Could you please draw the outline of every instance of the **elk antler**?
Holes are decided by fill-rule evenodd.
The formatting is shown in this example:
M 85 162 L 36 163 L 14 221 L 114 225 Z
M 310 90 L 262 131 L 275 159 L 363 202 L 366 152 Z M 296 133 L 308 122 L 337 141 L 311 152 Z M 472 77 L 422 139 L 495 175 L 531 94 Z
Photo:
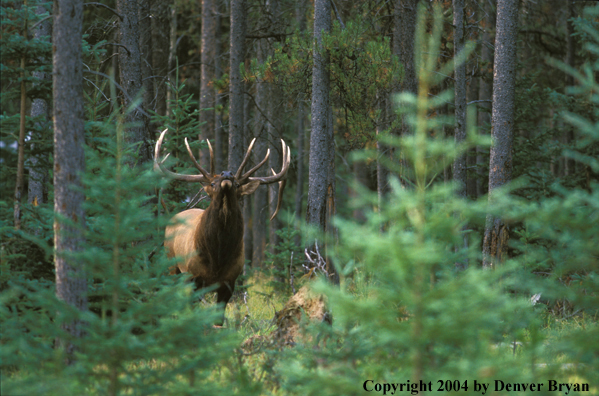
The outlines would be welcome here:
M 177 180 L 192 182 L 209 183 L 212 178 L 199 164 L 193 155 L 186 138 L 185 142 L 188 152 L 195 166 L 202 174 L 200 175 L 188 175 L 176 173 L 169 170 L 164 166 L 164 163 L 170 154 L 170 153 L 163 159 L 159 162 L 159 156 L 162 143 L 168 129 L 165 129 L 161 134 L 155 146 L 154 165 L 154 169 L 158 168 L 165 174 Z M 209 145 L 211 156 L 211 170 L 213 170 L 213 159 L 211 146 Z

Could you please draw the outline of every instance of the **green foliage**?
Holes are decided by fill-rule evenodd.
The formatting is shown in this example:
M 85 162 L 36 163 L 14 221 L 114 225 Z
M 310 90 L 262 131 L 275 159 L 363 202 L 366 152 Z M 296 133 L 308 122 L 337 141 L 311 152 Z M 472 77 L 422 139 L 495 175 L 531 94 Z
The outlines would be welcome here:
M 305 261 L 302 247 L 297 245 L 298 240 L 301 232 L 293 225 L 289 225 L 277 231 L 280 240 L 279 244 L 275 247 L 275 252 L 274 254 L 269 251 L 266 252 L 266 262 L 268 266 L 271 278 L 269 284 L 276 292 L 281 293 L 285 296 L 289 296 L 293 294 L 293 289 L 298 290 L 301 285 L 300 278 L 305 274 L 302 265 Z M 293 282 L 293 287 L 290 283 Z
M 244 373 L 234 359 L 238 337 L 229 330 L 215 330 L 211 327 L 220 314 L 215 306 L 197 307 L 200 294 L 193 292 L 193 285 L 184 278 L 167 276 L 167 267 L 173 264 L 159 252 L 153 262 L 148 259 L 149 252 L 160 244 L 166 219 L 155 216 L 155 209 L 147 192 L 160 183 L 161 177 L 150 168 L 130 167 L 125 163 L 133 148 L 124 147 L 122 126 L 118 117 L 104 121 L 102 128 L 96 132 L 95 148 L 87 150 L 86 157 L 88 166 L 85 180 L 87 226 L 85 230 L 86 244 L 82 251 L 71 253 L 71 258 L 87 270 L 90 311 L 80 312 L 56 298 L 53 286 L 13 275 L 1 295 L 0 315 L 3 323 L 2 374 L 2 394 L 84 394 L 88 395 L 125 394 L 214 394 L 243 392 Z M 76 348 L 76 362 L 67 367 L 63 349 L 52 347 L 56 338 L 69 340 Z M 85 322 L 85 337 L 76 339 L 69 336 L 61 326 L 74 320 Z
M 468 380 L 468 389 L 462 388 L 460 394 L 473 393 L 473 380 L 492 384 L 494 380 L 524 383 L 544 383 L 547 391 L 547 380 L 596 384 L 599 346 L 597 332 L 599 232 L 599 184 L 593 183 L 590 191 L 555 187 L 551 197 L 539 197 L 540 203 L 531 203 L 506 191 L 488 209 L 485 202 L 473 203 L 456 198 L 453 186 L 434 182 L 439 167 L 455 158 L 465 147 L 456 147 L 454 141 L 431 138 L 444 122 L 429 116 L 440 103 L 423 95 L 401 94 L 400 99 L 409 110 L 407 114 L 415 131 L 415 135 L 385 142 L 403 148 L 413 172 L 414 188 L 403 188 L 396 179 L 379 212 L 370 212 L 364 225 L 348 219 L 337 219 L 340 239 L 335 261 L 346 276 L 356 274 L 339 289 L 322 281 L 313 287 L 326 295 L 334 320 L 332 327 L 322 324 L 313 326 L 308 340 L 283 353 L 276 367 L 285 394 L 333 395 L 362 393 L 365 379 L 380 383 L 432 382 L 432 392 L 438 390 L 438 380 Z M 468 248 L 463 245 L 464 225 L 481 223 L 487 211 L 525 225 L 513 247 L 521 250 L 519 254 L 493 271 L 485 271 L 474 265 L 480 258 L 480 241 L 473 237 Z M 424 46 L 424 16 L 420 10 L 418 58 L 420 86 L 425 94 L 431 82 L 441 18 L 438 9 L 428 41 Z M 568 300 L 573 314 L 586 313 L 579 325 L 547 325 L 547 311 L 553 301 Z M 597 125 L 573 115 L 569 120 L 593 142 L 597 142 Z M 530 274 L 530 264 L 553 262 L 553 271 L 548 277 Z M 364 194 L 359 206 L 372 206 L 378 198 L 372 194 Z M 529 299 L 535 293 L 541 293 L 541 303 L 533 307 Z M 466 271 L 456 271 L 457 262 L 472 264 Z M 543 237 L 545 245 L 521 243 Z M 593 84 L 586 83 L 587 89 L 596 92 Z M 531 390 L 519 394 L 538 394 Z M 471 135 L 469 145 L 477 141 Z
M 153 122 L 169 130 L 167 137 L 162 149 L 162 157 L 171 152 L 170 158 L 175 158 L 174 172 L 188 174 L 192 172 L 197 172 L 190 164 L 184 142 L 186 138 L 191 149 L 195 151 L 208 146 L 204 141 L 200 142 L 197 137 L 200 125 L 198 103 L 194 98 L 192 94 L 184 93 L 185 83 L 178 83 L 178 72 L 175 83 L 166 82 L 172 98 L 168 101 L 169 114 L 162 116 L 155 112 L 152 118 Z M 196 194 L 198 189 L 188 183 L 174 181 L 170 188 L 166 190 L 165 198 L 170 210 L 174 212 L 184 209 L 184 201 L 188 200 Z M 171 166 L 173 161 L 167 161 L 165 166 Z

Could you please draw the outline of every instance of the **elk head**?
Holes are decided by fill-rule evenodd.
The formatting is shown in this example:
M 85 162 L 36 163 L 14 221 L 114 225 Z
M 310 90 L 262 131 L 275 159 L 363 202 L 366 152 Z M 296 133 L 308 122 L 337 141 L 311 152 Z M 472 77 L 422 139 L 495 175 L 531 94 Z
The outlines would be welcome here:
M 185 143 L 191 161 L 201 174 L 188 175 L 172 172 L 163 165 L 166 158 L 159 160 L 160 149 L 167 130 L 164 130 L 157 141 L 155 149 L 155 167 L 171 178 L 182 181 L 200 183 L 211 199 L 211 203 L 206 210 L 190 209 L 176 215 L 165 231 L 165 244 L 168 258 L 180 258 L 179 263 L 171 269 L 171 274 L 188 272 L 198 288 L 218 284 L 217 293 L 217 301 L 227 304 L 234 290 L 236 279 L 243 269 L 243 218 L 239 202 L 240 196 L 252 194 L 261 184 L 279 183 L 279 193 L 276 209 L 270 220 L 276 216 L 280 208 L 286 175 L 290 162 L 290 150 L 282 139 L 282 170 L 278 173 L 271 169 L 272 176 L 256 177 L 251 176 L 269 159 L 270 149 L 262 161 L 244 174 L 243 170 L 249 159 L 255 140 L 253 139 L 237 172 L 224 171 L 217 175 L 214 171 L 214 157 L 212 148 L 209 142 L 210 162 L 210 172 L 206 171 L 196 160 L 186 139 Z

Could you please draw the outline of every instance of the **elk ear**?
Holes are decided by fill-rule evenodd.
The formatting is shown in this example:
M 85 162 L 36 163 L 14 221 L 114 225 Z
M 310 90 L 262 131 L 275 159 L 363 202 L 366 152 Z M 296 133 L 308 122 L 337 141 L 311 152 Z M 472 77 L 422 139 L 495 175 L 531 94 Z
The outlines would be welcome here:
M 256 189 L 260 186 L 260 181 L 258 180 L 253 180 L 248 183 L 244 184 L 239 188 L 238 192 L 239 196 L 248 195 L 254 193 Z

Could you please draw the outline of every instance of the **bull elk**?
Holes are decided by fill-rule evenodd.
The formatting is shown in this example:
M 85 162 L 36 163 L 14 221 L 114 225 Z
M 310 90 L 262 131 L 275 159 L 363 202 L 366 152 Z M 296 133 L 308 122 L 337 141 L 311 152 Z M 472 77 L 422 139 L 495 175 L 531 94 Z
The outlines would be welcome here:
M 225 308 L 233 293 L 236 279 L 242 273 L 244 262 L 243 235 L 244 226 L 240 200 L 242 196 L 252 194 L 260 185 L 278 182 L 280 187 L 276 210 L 270 220 L 275 217 L 280 208 L 286 175 L 290 162 L 290 150 L 282 139 L 282 170 L 278 173 L 271 169 L 273 176 L 261 177 L 251 177 L 269 159 L 270 148 L 263 160 L 247 172 L 242 174 L 256 139 L 253 139 L 238 170 L 234 174 L 230 171 L 224 171 L 217 176 L 214 171 L 214 157 L 212 148 L 209 142 L 210 162 L 210 174 L 196 160 L 185 138 L 185 142 L 190 159 L 201 174 L 195 175 L 178 174 L 168 170 L 164 165 L 165 159 L 159 160 L 160 149 L 167 130 L 163 130 L 155 146 L 155 167 L 171 178 L 182 181 L 200 183 L 212 201 L 206 209 L 188 209 L 174 216 L 165 231 L 165 245 L 168 257 L 180 259 L 177 265 L 171 268 L 170 274 L 189 273 L 197 289 L 217 285 L 217 302 L 223 304 Z

